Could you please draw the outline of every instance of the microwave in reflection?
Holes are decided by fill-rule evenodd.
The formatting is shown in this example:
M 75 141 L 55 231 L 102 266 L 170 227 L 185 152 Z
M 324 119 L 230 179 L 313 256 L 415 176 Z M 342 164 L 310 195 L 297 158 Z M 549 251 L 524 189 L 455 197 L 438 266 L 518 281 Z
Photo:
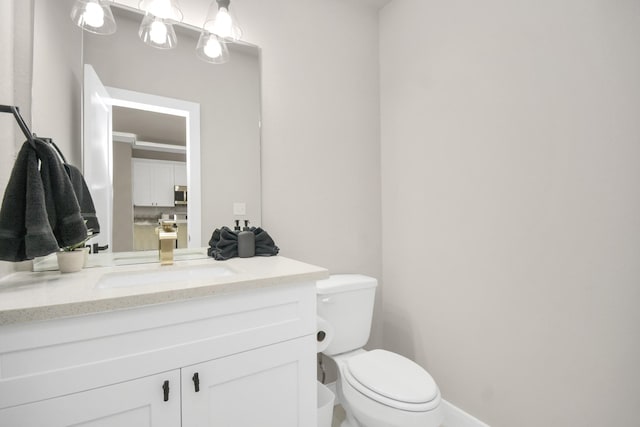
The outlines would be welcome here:
M 174 186 L 174 204 L 177 205 L 187 205 L 188 198 L 187 197 L 187 186 Z

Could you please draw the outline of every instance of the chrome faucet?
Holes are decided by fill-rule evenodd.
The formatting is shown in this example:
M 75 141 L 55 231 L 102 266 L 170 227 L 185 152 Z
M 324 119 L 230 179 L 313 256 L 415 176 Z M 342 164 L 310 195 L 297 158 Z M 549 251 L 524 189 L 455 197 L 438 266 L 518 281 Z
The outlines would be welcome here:
M 174 221 L 162 220 L 160 226 L 155 229 L 158 235 L 159 243 L 159 257 L 161 265 L 172 265 L 174 260 L 173 250 L 176 245 L 177 239 L 177 227 Z

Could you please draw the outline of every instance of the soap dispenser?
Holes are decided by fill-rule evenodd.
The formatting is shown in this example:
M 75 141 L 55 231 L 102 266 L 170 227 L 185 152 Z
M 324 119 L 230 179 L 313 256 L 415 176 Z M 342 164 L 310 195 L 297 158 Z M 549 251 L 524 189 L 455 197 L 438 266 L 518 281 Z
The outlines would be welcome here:
M 243 229 L 238 234 L 238 256 L 241 258 L 253 257 L 255 254 L 255 234 L 250 229 L 248 225 L 249 221 L 245 219 L 245 225 Z

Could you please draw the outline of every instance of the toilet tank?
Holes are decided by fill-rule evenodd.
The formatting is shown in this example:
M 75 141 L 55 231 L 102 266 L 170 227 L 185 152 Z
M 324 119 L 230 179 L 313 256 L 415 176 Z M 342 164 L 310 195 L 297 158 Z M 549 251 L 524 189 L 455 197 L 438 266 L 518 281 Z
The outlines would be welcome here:
M 367 343 L 370 334 L 377 282 L 375 278 L 357 274 L 341 274 L 339 275 L 331 275 L 328 279 L 317 281 L 317 315 L 329 323 L 333 330 L 332 337 L 329 346 L 322 353 L 331 356 L 361 348 Z

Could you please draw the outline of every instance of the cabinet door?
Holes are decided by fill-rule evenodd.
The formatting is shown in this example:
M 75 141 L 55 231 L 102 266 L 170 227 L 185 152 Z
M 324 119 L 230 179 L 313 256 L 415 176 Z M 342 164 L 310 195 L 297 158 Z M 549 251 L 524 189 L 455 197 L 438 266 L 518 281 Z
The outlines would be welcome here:
M 155 201 L 153 198 L 153 167 L 151 163 L 132 159 L 132 166 L 133 204 L 137 206 L 153 206 Z
M 153 164 L 153 179 L 154 201 L 156 206 L 174 206 L 174 164 L 170 163 L 159 162 Z
M 137 427 L 141 426 L 168 427 L 180 426 L 180 370 L 169 372 L 83 392 L 0 410 L 0 426 L 38 427 L 65 427 L 69 426 L 80 427 Z M 168 380 L 168 401 L 165 401 L 163 386 Z
M 246 427 L 250 426 L 271 427 L 306 427 L 316 424 L 316 384 L 314 368 L 315 358 L 313 352 L 315 340 L 306 340 L 302 338 L 245 352 L 182 369 L 183 427 Z
M 163 206 L 168 207 L 174 205 L 174 164 L 169 162 L 154 161 L 133 159 L 132 164 L 133 196 L 133 204 L 137 206 Z

